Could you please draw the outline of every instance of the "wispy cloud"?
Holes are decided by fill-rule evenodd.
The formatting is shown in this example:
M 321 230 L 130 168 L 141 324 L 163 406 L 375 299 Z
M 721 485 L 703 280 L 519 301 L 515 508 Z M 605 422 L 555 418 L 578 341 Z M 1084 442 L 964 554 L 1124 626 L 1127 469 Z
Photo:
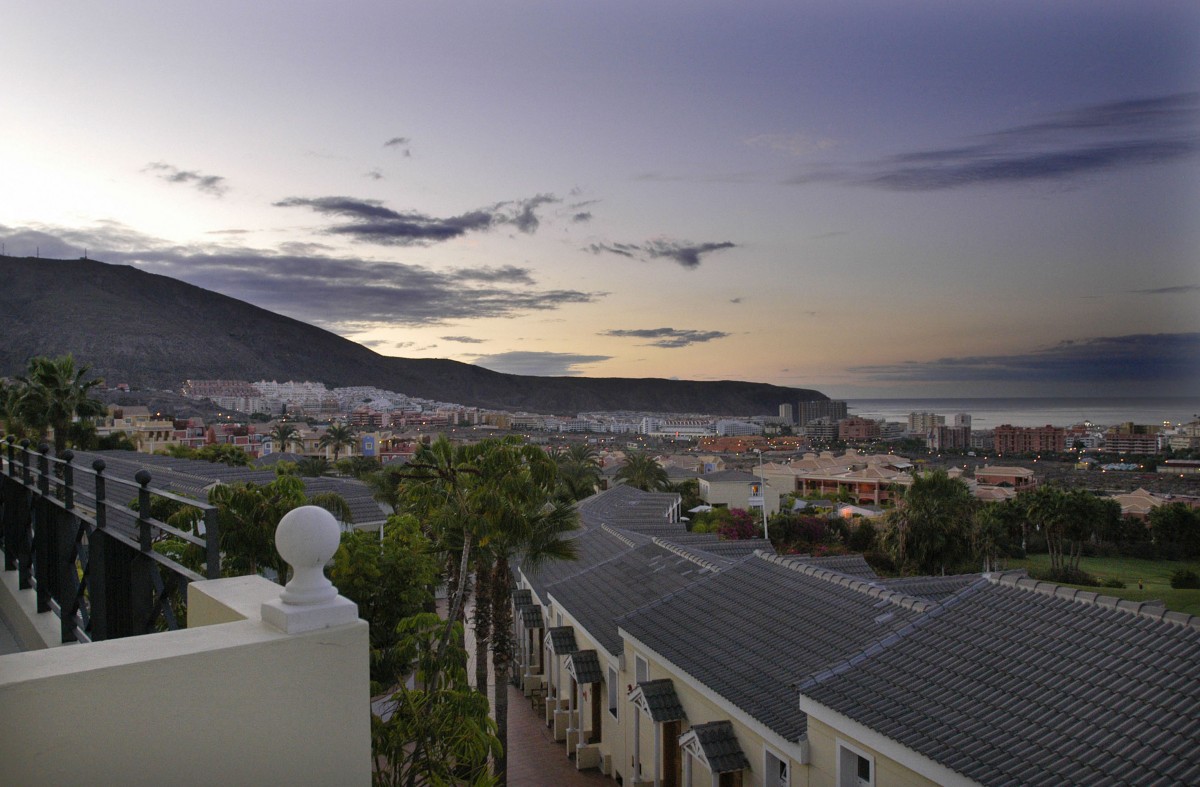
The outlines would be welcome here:
M 400 212 L 387 207 L 379 200 L 337 196 L 311 198 L 291 197 L 275 202 L 276 207 L 306 207 L 321 215 L 347 219 L 347 222 L 334 224 L 322 230 L 326 234 L 344 236 L 359 241 L 392 246 L 426 245 L 455 239 L 469 232 L 483 232 L 500 225 L 512 224 L 522 233 L 534 233 L 540 225 L 536 212 L 541 205 L 560 201 L 553 194 L 542 194 L 528 199 L 507 201 L 452 217 L 435 217 L 415 211 Z
M 1051 347 L 1018 354 L 945 358 L 925 362 L 909 361 L 893 364 L 850 367 L 849 371 L 874 382 L 941 382 L 952 383 L 979 382 L 1082 383 L 1139 383 L 1170 385 L 1173 390 L 1184 390 L 1200 381 L 1200 333 L 1176 333 L 1172 334 L 1144 334 L 1065 341 Z
M 381 325 L 431 325 L 478 318 L 511 317 L 538 311 L 549 311 L 570 303 L 592 303 L 603 294 L 569 289 L 539 289 L 527 269 L 512 266 L 457 270 L 437 270 L 420 265 L 313 253 L 297 253 L 213 244 L 181 246 L 133 231 L 122 225 L 110 222 L 85 230 L 43 226 L 13 228 L 0 226 L 0 234 L 12 254 L 30 254 L 39 247 L 43 257 L 75 258 L 84 247 L 94 259 L 132 265 L 247 301 L 264 308 L 342 332 L 363 331 Z
M 782 153 L 795 157 L 802 157 L 817 152 L 829 150 L 836 147 L 837 143 L 835 139 L 824 137 L 813 137 L 809 135 L 799 133 L 777 134 L 761 134 L 745 138 L 744 143 L 749 147 L 769 150 Z
M 641 244 L 615 243 L 607 243 L 599 242 L 591 244 L 584 249 L 594 254 L 611 253 L 630 258 L 647 259 L 664 258 L 669 259 L 686 268 L 695 269 L 700 265 L 702 256 L 714 252 L 726 249 L 735 248 L 739 245 L 728 241 L 700 243 L 666 239 L 654 239 Z
M 514 374 L 540 376 L 578 376 L 584 372 L 580 367 L 608 360 L 612 356 L 548 352 L 522 351 L 513 351 L 498 354 L 479 356 L 472 363 L 495 371 Z
M 1200 153 L 1197 120 L 1200 116 L 1200 93 L 1186 93 L 1090 105 L 1061 112 L 1035 121 L 984 135 L 961 145 L 907 152 L 874 162 L 832 170 L 813 170 L 797 174 L 788 181 L 797 184 L 821 181 L 832 181 L 896 191 L 932 191 L 978 185 L 1067 180 L 1114 169 L 1169 162 Z
M 485 342 L 485 340 L 467 336 L 442 336 L 438 337 L 443 341 L 472 344 L 480 344 Z
M 679 348 L 699 343 L 704 343 L 729 336 L 731 334 L 720 331 L 703 331 L 687 329 L 661 328 L 654 329 L 614 329 L 600 333 L 601 336 L 638 338 L 651 340 L 644 346 L 654 346 L 664 348 Z
M 405 158 L 411 157 L 411 138 L 402 136 L 397 136 L 391 138 L 383 143 L 383 146 L 399 150 Z
M 163 162 L 153 162 L 145 166 L 142 171 L 153 173 L 159 179 L 169 183 L 190 185 L 199 191 L 220 198 L 229 190 L 225 177 L 213 175 L 206 175 L 196 171 L 182 169 Z
M 1148 289 L 1141 289 L 1131 290 L 1130 292 L 1135 294 L 1152 295 L 1160 295 L 1183 294 L 1196 292 L 1200 292 L 1200 285 L 1179 285 Z

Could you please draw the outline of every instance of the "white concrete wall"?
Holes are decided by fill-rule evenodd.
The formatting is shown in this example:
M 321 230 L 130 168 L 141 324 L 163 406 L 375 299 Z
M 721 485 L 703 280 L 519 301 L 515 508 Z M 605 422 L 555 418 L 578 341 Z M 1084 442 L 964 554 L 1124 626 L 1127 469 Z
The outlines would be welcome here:
M 271 628 L 259 618 L 259 604 L 279 596 L 279 586 L 257 576 L 194 583 L 189 587 L 190 629 L 0 657 L 0 770 L 5 785 L 92 784 L 370 784 L 371 771 L 367 624 L 363 621 L 292 635 Z

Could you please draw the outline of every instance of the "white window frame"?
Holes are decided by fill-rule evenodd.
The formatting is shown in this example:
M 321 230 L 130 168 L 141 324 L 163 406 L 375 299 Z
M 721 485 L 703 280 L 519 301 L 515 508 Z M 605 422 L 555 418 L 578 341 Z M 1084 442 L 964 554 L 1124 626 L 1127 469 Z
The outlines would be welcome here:
M 764 752 L 763 759 L 765 784 L 769 787 L 790 787 L 791 765 L 790 758 L 782 754 L 778 751 L 764 744 Z M 783 779 L 779 778 L 780 765 L 783 769 Z M 774 767 L 771 760 L 775 761 Z
M 608 708 L 609 712 L 615 720 L 619 721 L 619 672 L 615 665 L 609 664 L 607 668 L 607 680 L 608 684 L 607 691 Z
M 874 755 L 840 738 L 837 738 L 837 769 L 836 784 L 840 787 L 875 787 L 877 780 L 876 762 Z M 859 757 L 869 762 L 870 772 L 870 779 L 865 782 L 858 777 L 857 768 Z M 853 756 L 852 767 L 844 767 Z
M 635 653 L 635 661 L 634 680 L 635 684 L 649 680 L 649 667 L 648 660 Z

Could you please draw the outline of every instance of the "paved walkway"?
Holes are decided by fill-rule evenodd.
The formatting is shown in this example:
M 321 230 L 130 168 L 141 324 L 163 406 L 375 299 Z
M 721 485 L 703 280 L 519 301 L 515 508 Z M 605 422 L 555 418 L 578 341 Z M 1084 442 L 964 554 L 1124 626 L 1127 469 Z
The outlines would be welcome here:
M 544 717 L 534 711 L 529 699 L 523 696 L 522 692 L 509 685 L 508 737 L 509 749 L 508 761 L 509 773 L 508 784 L 512 787 L 571 787 L 585 785 L 615 787 L 615 781 L 603 776 L 595 769 L 580 771 L 575 769 L 574 760 L 567 757 L 565 744 L 553 741 L 551 730 L 545 725 Z

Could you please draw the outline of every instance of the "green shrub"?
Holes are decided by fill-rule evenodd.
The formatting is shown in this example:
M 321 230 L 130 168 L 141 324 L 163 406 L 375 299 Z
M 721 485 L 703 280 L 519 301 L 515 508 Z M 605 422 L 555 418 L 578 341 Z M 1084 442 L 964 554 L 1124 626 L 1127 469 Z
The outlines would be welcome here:
M 1108 588 L 1122 589 L 1126 588 L 1126 583 L 1121 580 L 1121 579 L 1114 577 L 1103 580 L 1102 586 Z
M 1172 573 L 1170 579 L 1171 587 L 1175 589 L 1200 589 L 1200 576 L 1194 571 L 1186 569 L 1181 569 Z

